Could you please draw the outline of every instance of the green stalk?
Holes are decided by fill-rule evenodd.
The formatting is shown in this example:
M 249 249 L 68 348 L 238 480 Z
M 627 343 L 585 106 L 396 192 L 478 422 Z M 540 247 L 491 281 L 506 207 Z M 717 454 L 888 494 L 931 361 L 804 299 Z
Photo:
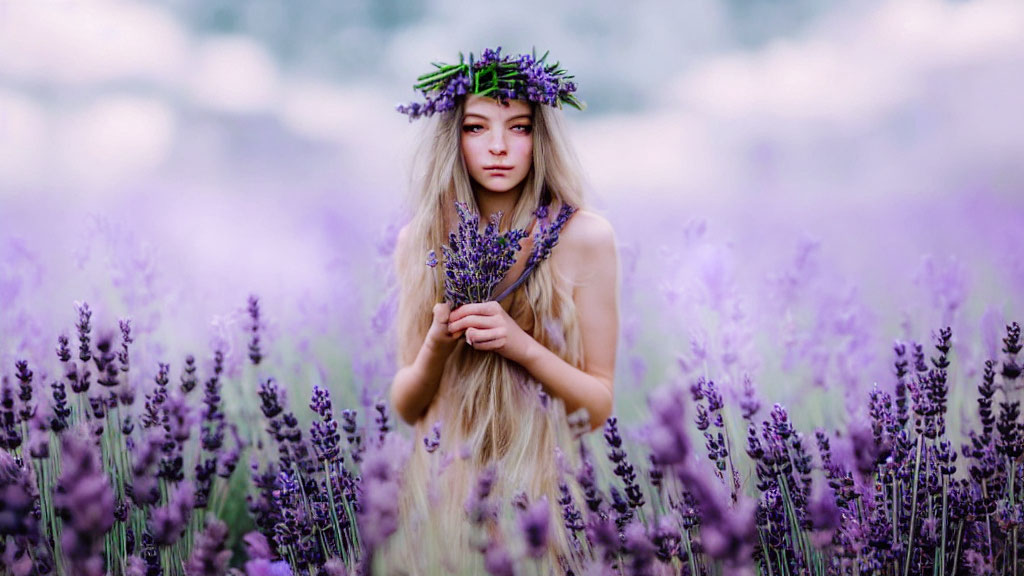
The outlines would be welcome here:
M 302 496 L 302 500 L 309 518 L 315 518 L 307 495 L 305 489 L 302 475 L 298 469 L 297 464 L 293 463 L 293 470 Z M 330 558 L 329 550 L 321 530 L 317 527 L 314 521 L 313 527 L 325 558 Z
M 898 517 L 900 509 L 900 497 L 901 493 L 897 487 L 897 477 L 894 473 L 892 482 L 893 488 L 893 512 L 892 516 L 893 536 L 893 541 L 894 543 L 898 541 Z
M 321 461 L 324 468 L 329 499 L 330 509 L 332 524 L 335 535 L 338 550 L 342 557 L 343 562 L 347 564 L 347 556 L 344 547 L 344 543 L 338 521 L 335 501 L 333 493 L 331 470 L 328 461 L 325 459 Z
M 942 474 L 942 525 L 941 548 L 941 555 L 940 560 L 941 574 L 945 575 L 946 549 L 947 515 L 948 507 L 948 491 L 947 484 L 948 480 L 945 474 Z
M 770 555 L 766 540 L 764 537 L 763 533 L 759 528 L 758 534 L 761 545 L 764 552 L 764 564 L 767 568 L 767 572 L 768 576 L 774 576 L 772 570 L 770 559 Z
M 786 515 L 789 519 L 790 528 L 794 546 L 799 545 L 801 551 L 804 557 L 809 562 L 811 557 L 806 540 L 801 537 L 800 529 L 797 520 L 790 493 L 785 478 L 780 475 L 776 476 L 780 480 L 779 485 L 783 494 L 783 499 L 786 509 Z
M 915 461 L 915 470 L 912 485 L 912 505 L 911 518 L 909 530 L 908 544 L 906 560 L 904 566 L 904 576 L 908 576 L 909 572 L 909 567 L 913 548 L 914 532 L 916 518 L 917 488 L 919 477 L 923 439 L 923 435 L 919 435 L 917 443 L 917 453 Z
M 960 547 L 962 538 L 962 534 L 964 521 L 962 520 L 959 522 L 957 536 L 953 561 L 952 574 L 957 574 L 957 566 L 959 558 L 960 552 Z
M 685 535 L 685 539 L 683 539 L 683 543 L 685 544 L 685 548 L 690 568 L 692 573 L 697 573 L 695 559 L 693 553 L 691 542 L 690 534 L 688 529 L 680 531 L 681 535 Z
M 1018 527 L 1015 526 L 1012 531 L 1013 533 L 1012 543 L 1013 551 L 1013 570 L 1014 574 L 1017 574 L 1018 566 Z
M 993 556 L 992 538 L 991 519 L 989 514 L 986 514 L 986 529 L 988 558 L 991 559 Z M 987 482 L 983 478 L 982 485 L 983 497 L 987 499 L 988 498 L 987 491 Z

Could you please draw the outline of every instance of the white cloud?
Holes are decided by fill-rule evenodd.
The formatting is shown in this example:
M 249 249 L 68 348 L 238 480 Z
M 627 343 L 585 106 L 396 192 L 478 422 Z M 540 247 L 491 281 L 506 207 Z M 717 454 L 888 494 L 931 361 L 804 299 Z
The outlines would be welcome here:
M 371 128 L 364 125 L 367 112 L 381 105 L 382 95 L 371 90 L 340 86 L 335 84 L 319 81 L 297 80 L 288 83 L 283 90 L 280 112 L 282 123 L 296 134 L 315 140 L 331 142 L 338 142 L 353 138 L 353 134 Z
M 928 75 L 936 70 L 981 63 L 1024 48 L 1024 7 L 1018 2 L 995 0 L 958 5 L 932 0 L 908 0 L 880 4 L 874 12 L 858 16 L 846 13 L 817 28 L 811 36 L 802 39 L 777 41 L 760 52 L 734 54 L 711 59 L 678 79 L 673 88 L 680 103 L 713 116 L 749 121 L 786 122 L 827 122 L 839 127 L 859 127 L 926 93 Z
M 817 24 L 801 37 L 778 41 L 758 50 L 713 56 L 676 77 L 658 108 L 626 117 L 588 120 L 577 143 L 595 187 L 614 195 L 644 189 L 653 191 L 762 194 L 772 190 L 794 193 L 888 194 L 946 190 L 1011 168 L 1008 160 L 1024 153 L 1024 123 L 1013 107 L 1024 93 L 1024 33 L 1024 3 L 1002 0 L 954 4 L 933 0 L 906 0 L 865 6 L 849 6 Z
M 188 85 L 189 92 L 195 103 L 200 106 L 220 112 L 240 114 L 268 112 L 277 105 L 280 91 L 277 66 L 265 49 L 253 40 L 243 36 L 223 36 L 204 40 L 193 51 L 193 67 Z
M 7 0 L 0 7 L 0 76 L 23 80 L 76 85 L 88 85 L 122 79 L 141 79 L 160 84 L 176 83 L 179 79 L 186 61 L 188 38 L 177 21 L 161 8 L 134 2 L 95 0 L 82 2 L 34 0 Z
M 57 136 L 56 162 L 62 178 L 74 183 L 78 187 L 101 187 L 114 184 L 123 179 L 143 174 L 158 168 L 168 155 L 174 142 L 177 123 L 173 111 L 160 100 L 124 95 L 106 96 L 82 109 L 64 113 Z
M 688 114 L 663 112 L 658 114 L 619 116 L 597 119 L 578 126 L 574 131 L 574 137 L 587 178 L 603 193 L 616 196 L 628 196 L 640 191 L 700 192 L 713 184 L 719 184 L 729 173 L 714 154 L 714 147 L 708 145 L 716 138 L 702 118 Z
M 44 152 L 47 137 L 48 121 L 46 112 L 29 98 L 16 93 L 0 89 L 0 196 L 4 191 L 17 192 L 16 186 L 30 183 L 43 168 Z

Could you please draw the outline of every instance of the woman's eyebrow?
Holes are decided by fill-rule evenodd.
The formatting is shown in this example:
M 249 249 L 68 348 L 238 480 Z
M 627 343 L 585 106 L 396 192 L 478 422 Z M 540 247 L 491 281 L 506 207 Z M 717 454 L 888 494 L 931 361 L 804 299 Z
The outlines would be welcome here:
M 490 120 L 487 116 L 475 113 L 470 112 L 466 112 L 464 116 L 467 118 L 472 117 L 479 118 L 485 120 Z
M 528 113 L 524 113 L 513 117 L 508 119 L 508 121 L 513 121 L 523 119 L 528 119 L 532 120 L 532 115 Z

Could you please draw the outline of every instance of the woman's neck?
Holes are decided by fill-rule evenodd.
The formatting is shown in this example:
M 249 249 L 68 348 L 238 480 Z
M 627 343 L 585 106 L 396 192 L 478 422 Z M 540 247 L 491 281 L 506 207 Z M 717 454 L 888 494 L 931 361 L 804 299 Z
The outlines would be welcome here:
M 522 193 L 521 187 L 505 192 L 495 193 L 479 187 L 474 187 L 474 194 L 482 221 L 486 221 L 491 215 L 501 211 L 504 216 L 503 219 L 511 214 Z

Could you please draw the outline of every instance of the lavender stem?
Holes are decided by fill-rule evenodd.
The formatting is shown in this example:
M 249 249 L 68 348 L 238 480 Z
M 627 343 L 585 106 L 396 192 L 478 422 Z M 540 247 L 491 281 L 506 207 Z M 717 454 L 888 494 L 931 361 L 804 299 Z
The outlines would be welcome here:
M 917 498 L 917 490 L 919 478 L 923 440 L 924 436 L 919 434 L 917 444 L 917 452 L 915 464 L 915 470 L 912 485 L 912 501 L 911 516 L 909 528 L 909 535 L 907 551 L 907 555 L 904 567 L 904 576 L 908 576 L 912 554 L 915 526 Z

